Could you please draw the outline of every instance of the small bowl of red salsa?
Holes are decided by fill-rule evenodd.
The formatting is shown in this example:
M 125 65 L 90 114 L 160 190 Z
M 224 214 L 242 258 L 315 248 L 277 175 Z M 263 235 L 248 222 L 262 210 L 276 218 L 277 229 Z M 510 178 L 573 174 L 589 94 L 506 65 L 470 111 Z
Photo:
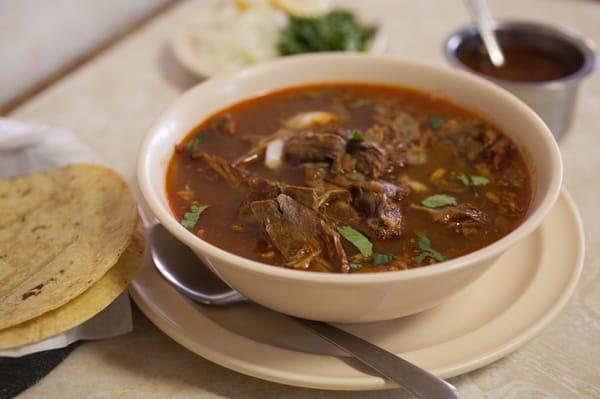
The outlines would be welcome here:
M 447 59 L 455 66 L 486 78 L 512 92 L 533 108 L 546 123 L 558 140 L 569 128 L 572 120 L 577 90 L 580 82 L 596 68 L 596 53 L 593 43 L 569 29 L 527 22 L 504 21 L 496 23 L 495 32 L 500 46 L 505 56 L 505 63 L 500 67 L 492 66 L 475 25 L 470 25 L 453 32 L 444 43 L 444 51 Z

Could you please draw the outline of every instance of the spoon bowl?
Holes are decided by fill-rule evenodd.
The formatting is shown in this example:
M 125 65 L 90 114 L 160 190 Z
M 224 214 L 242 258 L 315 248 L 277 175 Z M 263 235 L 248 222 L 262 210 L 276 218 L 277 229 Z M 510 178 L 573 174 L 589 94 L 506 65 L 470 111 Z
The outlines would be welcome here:
M 162 276 L 181 292 L 196 302 L 208 305 L 225 305 L 248 301 L 248 299 L 227 285 L 206 267 L 189 248 L 178 240 L 161 225 L 157 224 L 150 231 L 148 235 L 148 242 L 151 256 L 156 267 Z
M 205 265 L 197 257 L 189 248 L 181 243 L 166 229 L 161 224 L 156 224 L 150 230 L 148 236 L 148 245 L 153 262 L 160 274 L 181 292 L 194 301 L 206 305 L 220 306 L 249 301 L 248 299 L 226 284 Z M 458 391 L 449 383 L 389 352 L 347 332 L 325 323 L 292 317 L 301 325 L 337 347 L 345 351 L 382 376 L 396 382 L 404 389 L 422 399 L 458 399 Z

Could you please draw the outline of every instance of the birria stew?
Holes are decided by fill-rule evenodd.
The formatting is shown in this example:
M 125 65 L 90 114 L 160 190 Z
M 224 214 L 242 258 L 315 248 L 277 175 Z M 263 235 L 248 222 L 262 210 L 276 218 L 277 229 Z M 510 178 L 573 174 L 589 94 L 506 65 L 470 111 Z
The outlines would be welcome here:
M 264 263 L 301 270 L 344 273 L 357 273 L 399 270 L 431 265 L 470 253 L 500 239 L 518 226 L 526 215 L 532 194 L 530 171 L 517 145 L 495 127 L 476 115 L 433 95 L 396 87 L 356 84 L 331 84 L 287 89 L 239 103 L 214 115 L 192 131 L 176 148 L 167 172 L 166 189 L 172 211 L 183 226 L 204 240 L 232 253 Z

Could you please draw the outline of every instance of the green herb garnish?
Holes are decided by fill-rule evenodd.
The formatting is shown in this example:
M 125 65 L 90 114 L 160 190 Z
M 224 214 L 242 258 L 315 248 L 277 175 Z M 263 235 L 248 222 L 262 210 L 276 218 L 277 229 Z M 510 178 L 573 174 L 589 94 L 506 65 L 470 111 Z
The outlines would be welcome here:
M 358 262 L 351 262 L 350 265 L 351 269 L 358 270 L 365 266 L 362 263 Z
M 417 233 L 417 245 L 419 249 L 424 250 L 431 250 L 431 243 L 429 239 L 425 234 L 421 233 Z
M 353 130 L 348 136 L 348 140 L 354 142 L 360 142 L 364 141 L 364 137 L 362 132 L 359 130 Z
M 349 104 L 350 108 L 355 109 L 361 108 L 365 106 L 370 105 L 372 102 L 372 100 L 368 98 L 360 98 L 353 101 Z
M 413 258 L 417 264 L 422 264 L 423 261 L 431 255 L 427 252 L 423 252 Z
M 436 131 L 440 129 L 444 124 L 444 120 L 442 117 L 438 116 L 431 116 L 429 119 L 429 125 L 432 130 Z
M 200 215 L 207 207 L 207 205 L 195 203 L 190 206 L 189 211 L 184 214 L 180 222 L 182 226 L 190 230 L 194 228 L 198 220 Z
M 428 257 L 433 259 L 437 262 L 442 262 L 448 259 L 446 256 L 435 250 L 431 247 L 431 243 L 429 239 L 425 234 L 421 233 L 417 233 L 417 246 L 422 252 L 422 253 L 414 257 L 415 262 L 420 264 Z
M 483 176 L 478 176 L 474 175 L 468 176 L 463 173 L 459 173 L 456 178 L 461 181 L 465 186 L 480 186 L 489 184 L 490 180 Z
M 372 260 L 373 265 L 379 265 L 386 264 L 393 260 L 394 256 L 393 254 L 377 253 L 373 253 Z
M 455 198 L 449 195 L 443 194 L 435 194 L 424 199 L 421 203 L 423 205 L 430 208 L 438 208 L 450 205 L 457 205 L 457 202 Z
M 317 100 L 323 99 L 325 97 L 329 94 L 328 90 L 309 90 L 304 93 L 304 95 L 310 98 L 310 99 Z
M 373 26 L 364 26 L 359 23 L 353 13 L 343 10 L 334 10 L 322 16 L 312 17 L 301 17 L 291 16 L 289 22 L 281 32 L 278 44 L 278 50 L 281 55 L 290 55 L 302 53 L 329 51 L 365 51 L 369 41 L 375 34 L 377 28 Z
M 425 258 L 429 257 L 433 259 L 437 262 L 442 262 L 447 260 L 448 258 L 444 255 L 434 250 L 429 250 L 431 251 L 426 251 L 419 255 L 415 257 L 415 261 L 419 262 L 417 263 L 422 263 L 422 262 Z
M 187 145 L 187 151 L 189 156 L 193 156 L 196 152 L 198 149 L 200 145 L 206 138 L 206 132 L 201 132 L 198 134 L 189 141 Z
M 465 186 L 469 186 L 471 183 L 468 177 L 463 173 L 459 173 L 457 176 L 457 179 L 461 181 Z
M 343 226 L 338 226 L 337 230 L 343 237 L 357 248 L 363 256 L 368 257 L 372 256 L 372 243 L 362 233 L 349 226 L 345 225 Z
M 473 186 L 480 186 L 489 184 L 490 180 L 485 177 L 481 176 L 470 176 L 471 182 Z

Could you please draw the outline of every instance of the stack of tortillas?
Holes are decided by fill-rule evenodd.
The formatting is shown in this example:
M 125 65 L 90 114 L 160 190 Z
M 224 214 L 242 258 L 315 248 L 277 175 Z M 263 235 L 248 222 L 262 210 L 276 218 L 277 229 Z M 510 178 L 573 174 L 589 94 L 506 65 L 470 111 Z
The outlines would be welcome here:
M 0 349 L 11 348 L 40 341 L 80 325 L 101 311 L 123 292 L 133 277 L 141 261 L 143 241 L 134 235 L 137 221 L 137 210 L 134 196 L 126 183 L 118 174 L 104 167 L 88 164 L 75 164 L 62 168 L 0 181 Z

